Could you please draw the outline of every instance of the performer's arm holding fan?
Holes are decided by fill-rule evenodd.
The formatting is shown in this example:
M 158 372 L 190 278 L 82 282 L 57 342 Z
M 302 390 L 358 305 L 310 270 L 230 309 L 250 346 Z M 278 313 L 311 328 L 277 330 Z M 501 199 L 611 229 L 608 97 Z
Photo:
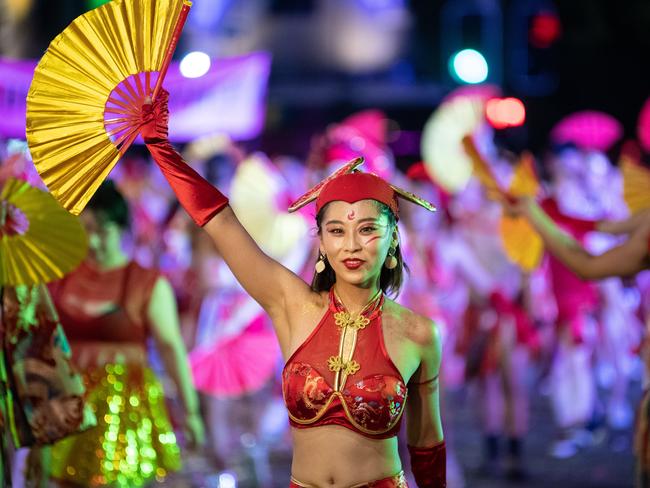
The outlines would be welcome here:
M 629 239 L 623 243 L 600 255 L 592 255 L 579 243 L 566 233 L 562 231 L 540 205 L 531 198 L 522 198 L 513 205 L 506 206 L 508 211 L 515 214 L 524 215 L 543 239 L 546 249 L 555 256 L 579 276 L 584 279 L 600 279 L 611 276 L 630 276 L 650 267 L 650 213 L 637 214 L 626 221 L 618 222 L 601 222 L 596 225 L 594 230 L 616 233 L 629 233 Z
M 283 327 L 286 321 L 282 315 L 286 297 L 291 296 L 297 299 L 311 293 L 309 286 L 302 280 L 262 251 L 241 224 L 228 204 L 228 199 L 218 190 L 191 168 L 172 147 L 167 136 L 169 114 L 167 106 L 169 94 L 163 90 L 153 104 L 147 102 L 143 107 L 143 116 L 141 132 L 148 149 L 176 194 L 181 204 L 197 224 L 205 229 L 212 239 L 218 251 L 247 292 L 271 315 L 276 326 L 287 330 L 276 330 L 281 343 L 288 337 L 288 325 Z

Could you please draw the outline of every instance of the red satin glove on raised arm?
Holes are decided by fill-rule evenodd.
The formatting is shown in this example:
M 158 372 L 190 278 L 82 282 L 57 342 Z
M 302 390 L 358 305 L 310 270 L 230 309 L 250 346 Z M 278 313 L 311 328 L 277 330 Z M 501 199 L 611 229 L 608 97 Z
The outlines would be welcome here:
M 409 445 L 408 448 L 411 460 L 411 469 L 418 488 L 446 488 L 446 444 L 444 441 L 432 447 L 417 447 Z
M 154 103 L 144 104 L 142 108 L 142 123 L 140 132 L 148 149 L 175 193 L 180 203 L 197 225 L 202 227 L 224 208 L 228 205 L 228 199 L 187 164 L 171 145 L 168 139 L 168 123 L 169 117 L 168 106 L 169 92 L 162 90 Z

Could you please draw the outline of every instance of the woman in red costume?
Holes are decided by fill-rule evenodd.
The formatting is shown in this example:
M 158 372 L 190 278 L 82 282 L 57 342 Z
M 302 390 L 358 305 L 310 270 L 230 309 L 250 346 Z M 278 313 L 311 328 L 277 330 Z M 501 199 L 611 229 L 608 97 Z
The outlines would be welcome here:
M 292 427 L 294 449 L 291 486 L 371 487 L 405 487 L 406 483 L 398 453 L 396 437 L 402 415 L 407 410 L 407 430 L 412 470 L 419 487 L 445 487 L 445 448 L 438 407 L 438 374 L 440 359 L 440 341 L 435 324 L 386 298 L 385 293 L 400 290 L 402 267 L 397 230 L 398 206 L 396 189 L 375 175 L 360 173 L 338 174 L 308 194 L 316 201 L 320 253 L 312 287 L 261 251 L 229 207 L 227 198 L 189 167 L 169 143 L 167 135 L 167 93 L 162 93 L 155 103 L 143 106 L 142 134 L 149 149 L 182 204 L 194 221 L 208 232 L 220 254 L 245 289 L 270 315 L 286 362 L 283 372 L 283 392 Z
M 52 295 L 71 346 L 74 364 L 83 372 L 87 391 L 86 399 L 96 414 L 98 425 L 82 434 L 68 438 L 54 445 L 52 453 L 52 476 L 64 486 L 140 486 L 180 468 L 180 453 L 164 402 L 162 386 L 148 365 L 146 346 L 147 338 L 153 337 L 164 364 L 183 402 L 185 416 L 182 422 L 191 442 L 202 443 L 204 435 L 196 393 L 193 387 L 184 345 L 180 335 L 175 300 L 170 284 L 157 270 L 143 268 L 125 254 L 121 247 L 122 233 L 128 226 L 128 208 L 125 200 L 110 181 L 100 187 L 81 217 L 89 236 L 90 258 L 72 273 L 52 286 Z
M 573 238 L 561 230 L 547 213 L 533 199 L 522 199 L 509 210 L 516 214 L 523 215 L 528 219 L 541 236 L 548 251 L 583 280 L 595 280 L 613 276 L 628 277 L 650 268 L 650 208 L 638 213 L 626 220 L 618 222 L 598 222 L 593 224 L 593 230 L 615 234 L 628 235 L 628 239 L 623 243 L 600 255 L 592 255 Z M 639 410 L 635 444 L 637 459 L 637 487 L 650 487 L 650 390 L 646 390 Z

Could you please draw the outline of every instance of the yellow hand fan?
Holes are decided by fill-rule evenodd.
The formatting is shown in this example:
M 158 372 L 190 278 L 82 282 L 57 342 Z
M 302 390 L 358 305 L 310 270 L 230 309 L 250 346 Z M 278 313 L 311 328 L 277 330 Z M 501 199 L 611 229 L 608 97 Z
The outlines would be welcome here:
M 650 170 L 642 166 L 628 155 L 623 155 L 620 160 L 620 166 L 623 177 L 623 197 L 631 213 L 635 213 L 646 208 L 650 208 Z
M 517 197 L 521 197 L 525 196 L 534 197 L 539 193 L 540 189 L 539 181 L 536 174 L 533 155 L 530 152 L 526 151 L 521 154 L 518 164 L 515 167 L 508 194 Z
M 32 285 L 60 278 L 77 267 L 87 254 L 87 237 L 79 219 L 69 213 L 47 192 L 31 187 L 28 183 L 15 179 L 10 179 L 5 185 L 0 196 L 0 285 Z
M 531 271 L 537 268 L 541 261 L 544 251 L 543 241 L 539 235 L 524 217 L 511 217 L 503 216 L 500 221 L 499 230 L 504 251 L 509 260 L 520 267 L 523 271 Z
M 36 168 L 53 195 L 72 213 L 79 214 L 101 183 L 138 135 L 141 107 L 147 96 L 156 97 L 160 88 L 191 5 L 187 0 L 114 0 L 77 18 L 54 39 L 37 66 L 27 99 L 27 140 Z
M 501 240 L 507 257 L 525 271 L 530 271 L 536 268 L 540 264 L 544 251 L 544 246 L 541 238 L 525 217 L 512 217 L 505 215 L 501 217 L 500 226 Z M 539 193 L 540 185 L 534 169 L 534 157 L 528 152 L 524 152 L 514 170 L 513 176 L 507 194 L 513 197 L 535 197 Z
M 483 159 L 471 137 L 467 136 L 463 140 L 464 147 L 471 159 L 474 173 L 485 188 L 488 198 L 498 201 L 510 201 L 518 197 L 528 196 L 534 197 L 538 194 L 540 187 L 534 168 L 534 159 L 531 153 L 524 152 L 515 168 L 508 191 L 501 187 L 487 162 Z M 544 253 L 543 241 L 539 235 L 525 218 L 502 215 L 499 226 L 499 230 L 504 251 L 509 260 L 525 271 L 534 270 L 539 264 Z

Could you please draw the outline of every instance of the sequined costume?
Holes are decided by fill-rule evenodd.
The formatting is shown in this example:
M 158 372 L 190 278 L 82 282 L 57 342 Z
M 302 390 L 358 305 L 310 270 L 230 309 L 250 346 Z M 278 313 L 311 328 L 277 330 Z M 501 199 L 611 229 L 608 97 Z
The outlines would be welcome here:
M 381 318 L 383 295 L 379 294 L 364 310 L 360 315 L 353 317 L 345 310 L 331 289 L 330 294 L 330 305 L 325 315 L 309 337 L 294 353 L 286 363 L 283 373 L 283 393 L 292 426 L 296 428 L 306 428 L 327 425 L 339 425 L 374 439 L 392 438 L 398 433 L 407 395 L 406 383 L 388 354 L 384 343 Z
M 123 267 L 105 271 L 100 270 L 85 262 L 74 272 L 52 286 L 52 295 L 60 315 L 61 322 L 68 336 L 73 354 L 73 361 L 84 374 L 88 402 L 97 416 L 98 426 L 83 433 L 55 444 L 52 454 L 52 477 L 84 486 L 112 485 L 117 486 L 140 486 L 154 479 L 163 479 L 168 472 L 180 469 L 180 454 L 165 406 L 162 386 L 148 366 L 145 344 L 148 334 L 147 309 L 154 285 L 159 277 L 158 271 L 145 269 L 132 262 Z

